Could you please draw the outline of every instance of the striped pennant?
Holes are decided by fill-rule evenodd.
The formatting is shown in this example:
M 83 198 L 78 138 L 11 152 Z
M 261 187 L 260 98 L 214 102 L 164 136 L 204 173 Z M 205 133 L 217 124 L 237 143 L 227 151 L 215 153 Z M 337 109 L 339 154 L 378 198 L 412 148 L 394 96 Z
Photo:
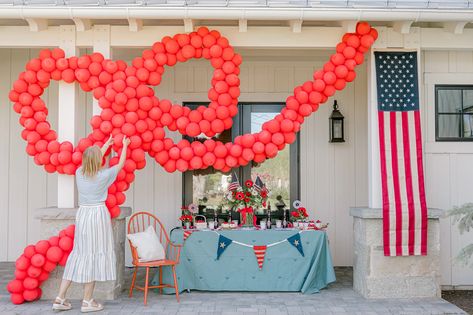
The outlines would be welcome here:
M 184 230 L 184 236 L 183 234 L 184 238 L 184 241 L 187 240 L 188 236 L 189 238 L 191 234 L 197 231 L 189 230 Z
M 266 245 L 261 245 L 259 246 L 255 245 L 253 247 L 256 257 L 259 268 L 261 270 L 264 262 L 264 259 L 267 247 Z

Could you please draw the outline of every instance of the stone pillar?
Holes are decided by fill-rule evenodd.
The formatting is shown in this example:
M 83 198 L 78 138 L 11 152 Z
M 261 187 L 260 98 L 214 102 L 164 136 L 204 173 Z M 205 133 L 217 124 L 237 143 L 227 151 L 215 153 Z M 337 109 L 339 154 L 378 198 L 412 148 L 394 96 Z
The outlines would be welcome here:
M 127 207 L 121 207 L 121 212 L 119 216 L 112 220 L 112 224 L 114 241 L 114 245 L 117 261 L 117 280 L 113 281 L 97 282 L 94 295 L 97 299 L 106 300 L 111 300 L 116 299 L 124 288 L 125 254 L 126 228 L 125 224 L 126 218 L 132 214 L 131 208 Z M 78 208 L 54 208 L 48 208 L 38 209 L 35 217 L 41 220 L 41 239 L 47 239 L 58 234 L 60 230 L 75 222 L 75 216 Z M 57 295 L 60 283 L 62 278 L 64 267 L 58 266 L 50 275 L 49 279 L 42 284 L 42 299 L 54 299 Z M 70 288 L 67 295 L 68 299 L 83 299 L 83 290 L 82 285 L 73 283 Z
M 354 242 L 353 289 L 366 298 L 406 298 L 441 297 L 440 280 L 440 232 L 439 219 L 442 214 L 442 209 L 428 209 L 428 243 L 427 256 L 385 257 L 383 249 L 383 234 L 382 213 L 381 209 L 365 208 L 350 208 L 350 215 L 354 217 Z

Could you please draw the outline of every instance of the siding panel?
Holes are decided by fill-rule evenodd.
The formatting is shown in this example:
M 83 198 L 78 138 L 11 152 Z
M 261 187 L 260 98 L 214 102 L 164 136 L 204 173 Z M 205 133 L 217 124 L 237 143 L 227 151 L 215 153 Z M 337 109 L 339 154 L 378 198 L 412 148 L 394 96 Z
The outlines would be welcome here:
M 2 83 L 0 86 L 0 94 L 4 103 L 0 108 L 0 127 L 1 131 L 0 144 L 0 215 L 2 219 L 0 222 L 0 261 L 4 261 L 8 259 L 8 254 L 7 250 L 9 242 L 9 232 L 10 228 L 9 223 L 9 181 L 10 139 L 10 113 L 11 109 L 10 102 L 6 100 L 11 84 L 11 80 L 10 76 L 11 70 L 11 65 L 10 61 L 11 57 L 11 49 L 0 49 L 0 68 L 4 70 L 0 72 L 0 79 Z

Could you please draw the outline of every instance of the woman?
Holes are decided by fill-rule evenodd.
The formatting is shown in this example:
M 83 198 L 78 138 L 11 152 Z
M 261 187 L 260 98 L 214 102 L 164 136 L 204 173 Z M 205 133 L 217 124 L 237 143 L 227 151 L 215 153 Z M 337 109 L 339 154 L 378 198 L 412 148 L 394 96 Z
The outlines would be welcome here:
M 101 168 L 103 157 L 113 141 L 111 136 L 102 148 L 94 146 L 87 148 L 83 154 L 82 161 L 82 166 L 78 168 L 75 175 L 79 196 L 79 209 L 76 216 L 74 246 L 66 264 L 63 277 L 58 295 L 53 304 L 53 310 L 70 310 L 73 306 L 64 298 L 71 282 L 84 283 L 84 295 L 81 310 L 83 312 L 91 312 L 103 310 L 103 306 L 92 299 L 95 281 L 107 281 L 116 279 L 116 263 L 110 215 L 104 203 L 107 197 L 109 186 L 114 182 L 126 159 L 127 148 L 130 142 L 129 138 L 123 137 L 123 148 L 117 165 L 109 168 Z

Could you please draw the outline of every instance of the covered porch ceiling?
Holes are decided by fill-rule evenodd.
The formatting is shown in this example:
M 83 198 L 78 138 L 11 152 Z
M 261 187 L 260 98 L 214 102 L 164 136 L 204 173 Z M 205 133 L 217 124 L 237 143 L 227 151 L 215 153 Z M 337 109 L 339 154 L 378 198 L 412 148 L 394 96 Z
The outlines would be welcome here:
M 129 25 L 131 30 L 139 30 L 144 26 L 178 26 L 183 25 L 186 32 L 192 31 L 194 26 L 202 25 L 237 26 L 243 33 L 248 27 L 271 26 L 288 26 L 296 33 L 301 31 L 302 27 L 322 26 L 326 27 L 343 26 L 348 31 L 353 31 L 357 21 L 368 21 L 377 26 L 393 27 L 405 33 L 412 27 L 436 28 L 443 27 L 460 34 L 464 28 L 472 28 L 473 16 L 473 0 L 355 0 L 177 0 L 0 0 L 0 26 L 29 26 L 32 31 L 39 31 L 51 26 L 75 24 L 78 31 L 88 30 L 94 25 Z

